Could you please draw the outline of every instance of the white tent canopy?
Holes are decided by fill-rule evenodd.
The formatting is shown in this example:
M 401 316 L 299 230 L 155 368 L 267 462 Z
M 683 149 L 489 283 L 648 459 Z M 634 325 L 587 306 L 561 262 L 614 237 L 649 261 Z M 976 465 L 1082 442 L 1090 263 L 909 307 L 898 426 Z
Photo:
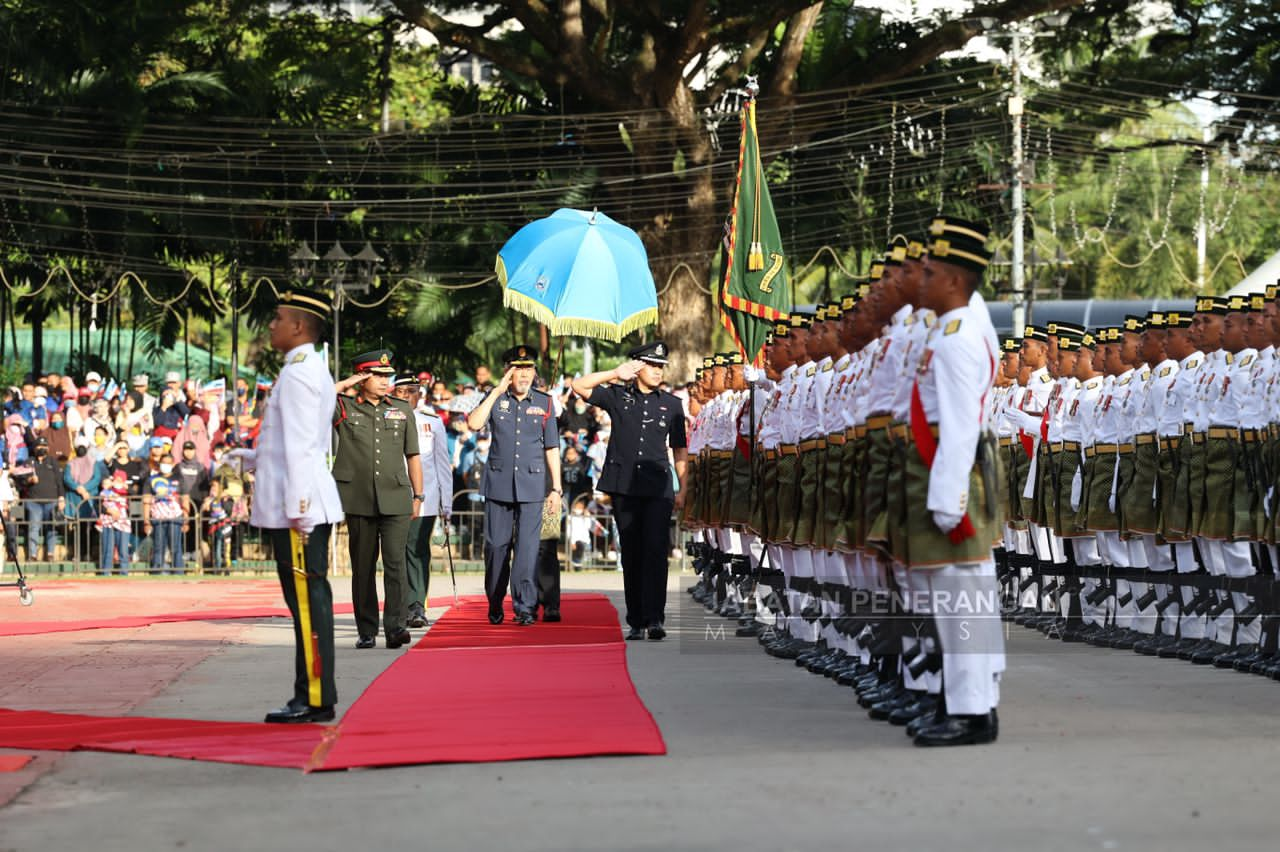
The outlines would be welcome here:
M 1230 289 L 1225 295 L 1242 295 L 1263 292 L 1267 286 L 1277 283 L 1280 279 L 1280 252 L 1277 252 L 1245 278 Z

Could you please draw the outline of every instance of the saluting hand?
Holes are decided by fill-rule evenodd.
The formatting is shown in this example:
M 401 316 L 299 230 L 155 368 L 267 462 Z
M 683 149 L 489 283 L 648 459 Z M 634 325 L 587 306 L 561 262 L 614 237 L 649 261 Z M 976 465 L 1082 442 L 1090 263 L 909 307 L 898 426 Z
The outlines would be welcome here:
M 360 385 L 373 375 L 368 372 L 359 372 L 337 383 L 336 388 L 336 392 L 340 394 L 344 393 L 351 388 Z
M 509 389 L 512 383 L 516 369 L 515 367 L 511 367 L 505 372 L 496 389 L 498 393 L 502 393 Z
M 616 369 L 616 373 L 618 378 L 623 381 L 632 381 L 638 374 L 639 370 L 643 367 L 643 362 L 636 360 L 632 360 L 619 365 Z

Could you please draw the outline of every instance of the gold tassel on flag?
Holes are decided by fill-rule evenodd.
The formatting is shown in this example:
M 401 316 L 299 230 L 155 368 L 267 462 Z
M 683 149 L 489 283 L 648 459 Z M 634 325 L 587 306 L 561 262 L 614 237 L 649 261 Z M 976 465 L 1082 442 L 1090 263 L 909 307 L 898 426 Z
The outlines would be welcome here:
M 760 242 L 754 241 L 750 244 L 747 262 L 748 271 L 759 271 L 764 269 L 764 255 L 762 246 Z

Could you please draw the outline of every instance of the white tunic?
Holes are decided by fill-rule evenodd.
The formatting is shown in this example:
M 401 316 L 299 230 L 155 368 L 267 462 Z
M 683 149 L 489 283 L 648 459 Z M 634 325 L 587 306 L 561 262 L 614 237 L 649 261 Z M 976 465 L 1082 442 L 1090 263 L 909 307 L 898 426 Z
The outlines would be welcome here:
M 256 468 L 255 491 L 250 520 L 254 526 L 267 529 L 285 529 L 295 525 L 308 530 L 319 524 L 341 522 L 344 517 L 338 491 L 327 464 L 332 442 L 332 419 L 336 401 L 334 386 L 323 355 L 310 343 L 287 352 L 261 424 L 256 451 L 241 456 Z
M 920 366 L 920 397 L 926 420 L 939 426 L 937 449 L 930 472 L 927 505 L 929 511 L 958 516 L 967 511 L 970 475 L 974 464 L 979 437 L 987 427 L 987 399 L 992 389 L 999 355 L 991 349 L 983 324 L 974 314 L 974 309 L 967 305 L 952 310 L 938 318 Z

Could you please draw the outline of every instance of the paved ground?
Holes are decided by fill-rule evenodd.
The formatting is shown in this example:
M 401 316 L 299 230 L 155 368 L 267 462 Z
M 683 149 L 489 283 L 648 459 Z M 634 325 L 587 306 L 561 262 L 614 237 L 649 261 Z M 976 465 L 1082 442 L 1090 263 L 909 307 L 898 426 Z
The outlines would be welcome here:
M 678 607 L 675 642 L 629 644 L 631 674 L 668 740 L 668 756 L 433 766 L 305 775 L 291 771 L 103 754 L 44 756 L 32 768 L 0 777 L 0 850 L 311 849 L 746 850 L 875 849 L 1271 849 L 1280 823 L 1271 809 L 1277 787 L 1280 683 L 1085 646 L 1063 646 L 1014 627 L 1001 711 L 1001 741 L 992 747 L 914 750 L 900 730 L 867 720 L 849 691 L 760 653 L 752 640 L 709 640 L 701 614 Z M 291 666 L 286 623 L 224 623 L 2 639 L 0 705 L 240 720 L 256 718 L 281 697 Z M 349 700 L 388 663 L 390 651 L 354 652 L 350 616 L 339 618 L 339 689 Z M 616 573 L 566 576 L 566 586 L 618 592 Z M 519 695 L 511 695 L 512 726 L 519 726 Z M 406 706 L 406 723 L 431 709 Z M 479 578 L 467 577 L 462 591 L 475 591 Z

